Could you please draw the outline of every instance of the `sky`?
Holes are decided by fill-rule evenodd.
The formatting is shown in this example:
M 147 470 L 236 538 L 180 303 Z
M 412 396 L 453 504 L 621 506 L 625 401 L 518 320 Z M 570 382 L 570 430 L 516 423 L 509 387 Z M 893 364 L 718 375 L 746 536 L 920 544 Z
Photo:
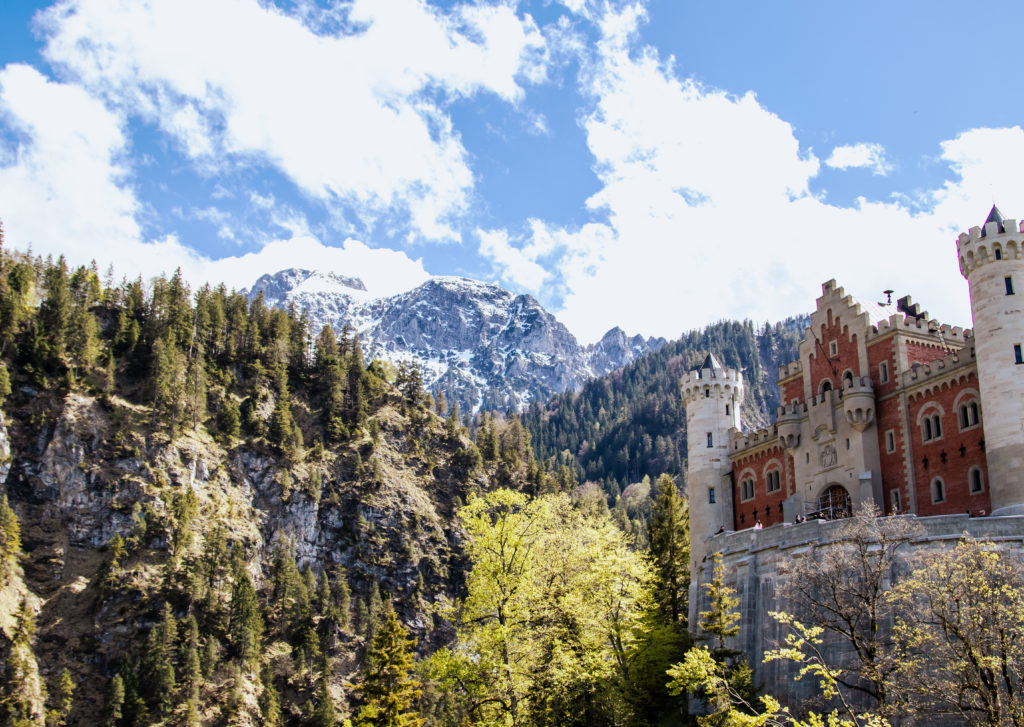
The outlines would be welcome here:
M 885 288 L 908 295 L 941 322 L 970 326 L 969 295 L 956 260 L 955 236 L 984 220 L 994 202 L 1007 218 L 1024 218 L 1024 103 L 1014 34 L 1024 20 L 1024 3 L 892 2 L 617 0 L 434 2 L 411 0 L 61 0 L 55 3 L 8 0 L 0 3 L 0 214 L 8 247 L 114 268 L 116 276 L 148 278 L 180 268 L 194 287 L 209 282 L 247 289 L 260 275 L 295 266 L 360 276 L 372 294 L 391 295 L 438 275 L 469 276 L 537 297 L 585 344 L 612 328 L 667 338 L 727 317 L 772 321 L 811 310 L 824 282 L 834 277 L 852 295 L 880 299 Z

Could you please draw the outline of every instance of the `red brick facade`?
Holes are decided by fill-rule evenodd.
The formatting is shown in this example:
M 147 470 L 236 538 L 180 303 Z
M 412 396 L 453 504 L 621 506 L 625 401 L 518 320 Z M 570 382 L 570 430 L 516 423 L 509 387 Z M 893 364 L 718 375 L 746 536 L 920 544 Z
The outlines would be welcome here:
M 766 527 L 801 513 L 821 512 L 830 493 L 846 491 L 851 500 L 880 497 L 879 507 L 886 512 L 900 511 L 928 515 L 991 511 L 981 408 L 971 335 L 930 322 L 903 307 L 850 298 L 831 281 L 826 284 L 800 350 L 802 365 L 781 368 L 779 388 L 785 415 L 772 430 L 734 436 L 731 455 L 735 528 L 750 528 L 759 520 Z M 769 493 L 767 473 L 778 469 L 781 485 Z M 824 400 L 820 395 L 825 380 L 831 382 L 832 393 Z M 803 402 L 807 387 L 816 401 Z
M 783 502 L 791 491 L 791 457 L 787 456 L 784 449 L 777 444 L 747 455 L 734 461 L 734 498 L 737 530 L 752 527 L 759 519 L 765 527 L 783 521 Z M 778 489 L 772 492 L 768 491 L 768 473 L 778 472 Z M 753 483 L 753 492 L 748 488 L 745 494 L 744 483 Z
M 988 480 L 984 444 L 984 433 L 980 421 L 962 427 L 960 405 L 976 404 L 980 415 L 980 404 L 976 376 L 973 371 L 950 381 L 908 395 L 909 418 L 917 485 L 917 514 L 931 515 L 970 512 L 977 514 L 991 509 L 987 485 Z M 925 418 L 934 423 L 936 415 L 940 424 L 937 435 L 933 426 L 930 431 L 925 431 Z M 971 469 L 980 470 L 981 479 L 971 482 Z
M 828 310 L 828 325 L 822 325 L 816 333 L 817 340 L 814 344 L 810 357 L 810 370 L 812 393 L 816 394 L 820 392 L 824 380 L 829 380 L 833 389 L 841 388 L 843 377 L 846 372 L 851 372 L 854 377 L 862 377 L 858 353 L 858 337 L 856 333 L 851 335 L 849 329 L 838 316 L 833 319 L 833 312 Z

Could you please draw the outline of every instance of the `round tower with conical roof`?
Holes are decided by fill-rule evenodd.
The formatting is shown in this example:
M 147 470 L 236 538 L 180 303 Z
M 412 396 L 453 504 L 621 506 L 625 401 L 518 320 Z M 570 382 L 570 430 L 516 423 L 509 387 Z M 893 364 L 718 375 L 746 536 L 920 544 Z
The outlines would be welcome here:
M 994 514 L 1024 514 L 1024 349 L 1024 257 L 1022 253 L 1022 229 L 1015 220 L 1005 220 L 994 205 L 984 224 L 960 235 L 957 241 L 960 271 L 968 281 L 974 325 L 974 336 L 991 502 Z
M 691 582 L 690 615 L 692 624 L 697 601 L 696 597 L 702 564 L 708 553 L 708 539 L 721 530 L 734 528 L 733 499 L 729 453 L 731 429 L 741 429 L 740 404 L 743 393 L 743 378 L 740 372 L 724 368 L 710 353 L 701 365 L 686 374 L 681 381 L 682 397 L 687 419 L 687 456 L 686 485 L 689 502 L 691 565 Z

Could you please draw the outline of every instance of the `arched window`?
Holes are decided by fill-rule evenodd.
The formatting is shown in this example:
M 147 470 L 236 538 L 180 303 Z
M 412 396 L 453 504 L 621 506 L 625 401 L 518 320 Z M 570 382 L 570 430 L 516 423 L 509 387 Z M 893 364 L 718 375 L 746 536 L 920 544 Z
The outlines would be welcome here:
M 754 497 L 755 483 L 753 477 L 748 477 L 741 480 L 740 485 L 740 493 L 741 501 L 746 501 L 751 499 Z
M 919 417 L 919 421 L 922 434 L 922 441 L 927 442 L 940 438 L 942 436 L 941 421 L 941 417 L 939 412 L 934 410 L 934 405 L 932 405 L 929 412 Z
M 843 374 L 843 388 L 852 388 L 854 379 L 852 371 L 848 370 Z
M 820 386 L 820 393 L 823 394 L 826 392 L 831 391 L 833 388 L 832 382 L 828 379 L 825 379 Z
M 959 410 L 960 429 L 964 430 L 978 425 L 980 421 L 980 412 L 977 401 L 970 401 L 960 405 Z
M 944 482 L 941 477 L 937 477 L 932 480 L 931 487 L 933 504 L 937 504 L 945 502 L 945 493 Z
M 971 494 L 976 494 L 984 491 L 984 482 L 983 473 L 980 467 L 975 466 L 970 469 L 968 474 L 969 490 Z
M 779 469 L 774 469 L 765 473 L 766 487 L 766 491 L 769 493 L 780 491 L 781 487 L 781 478 Z

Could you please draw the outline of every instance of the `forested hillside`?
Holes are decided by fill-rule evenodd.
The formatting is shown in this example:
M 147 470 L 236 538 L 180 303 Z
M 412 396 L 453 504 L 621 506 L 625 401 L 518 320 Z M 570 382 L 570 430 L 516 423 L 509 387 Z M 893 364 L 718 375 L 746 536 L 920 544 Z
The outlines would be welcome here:
M 454 637 L 454 621 L 439 609 L 462 595 L 467 567 L 457 509 L 476 495 L 502 487 L 542 494 L 564 485 L 533 460 L 527 435 L 517 420 L 490 422 L 482 454 L 459 422 L 458 412 L 425 396 L 417 370 L 363 361 L 359 339 L 310 329 L 304 318 L 219 287 L 190 291 L 180 276 L 114 283 L 91 268 L 2 250 L 0 257 L 0 478 L 6 485 L 0 512 L 0 725 L 330 725 L 377 707 L 395 685 L 380 684 L 380 659 L 412 664 L 414 652 L 424 656 Z M 412 688 L 403 710 L 421 706 Z
M 776 385 L 778 365 L 798 358 L 798 346 L 808 322 L 806 317 L 797 317 L 757 327 L 751 321 L 737 322 L 724 321 L 687 334 L 615 372 L 588 382 L 579 392 L 556 395 L 544 406 L 532 405 L 522 418 L 531 435 L 536 456 L 545 459 L 568 452 L 576 459 L 579 480 L 597 481 L 612 501 L 630 484 L 668 472 L 681 483 L 685 465 L 685 415 L 679 391 L 679 378 L 712 351 L 727 367 L 742 369 L 747 387 L 742 411 L 745 428 L 768 425 L 779 403 Z

